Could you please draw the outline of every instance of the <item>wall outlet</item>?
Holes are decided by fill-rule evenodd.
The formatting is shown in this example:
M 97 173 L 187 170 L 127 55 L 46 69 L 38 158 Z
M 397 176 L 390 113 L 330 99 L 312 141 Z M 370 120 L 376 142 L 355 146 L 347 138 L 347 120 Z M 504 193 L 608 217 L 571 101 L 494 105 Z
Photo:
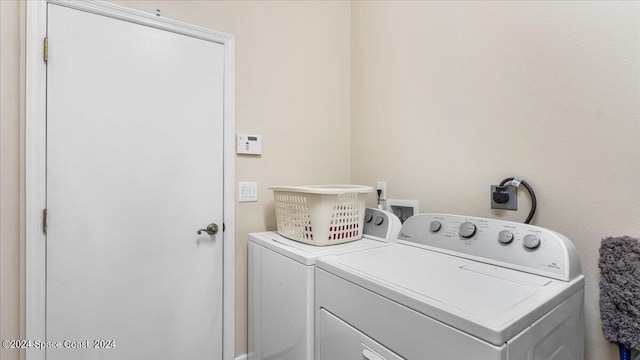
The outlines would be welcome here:
M 418 201 L 416 200 L 388 199 L 386 203 L 386 210 L 396 215 L 400 220 L 402 224 L 410 217 L 419 213 Z
M 376 186 L 376 190 L 381 190 L 381 192 L 379 198 L 381 200 L 386 200 L 386 182 L 382 181 L 378 181 Z M 376 194 L 377 196 L 377 193 Z
M 491 207 L 493 209 L 517 210 L 517 187 L 511 185 L 501 186 L 495 185 L 491 185 L 491 191 L 490 195 Z

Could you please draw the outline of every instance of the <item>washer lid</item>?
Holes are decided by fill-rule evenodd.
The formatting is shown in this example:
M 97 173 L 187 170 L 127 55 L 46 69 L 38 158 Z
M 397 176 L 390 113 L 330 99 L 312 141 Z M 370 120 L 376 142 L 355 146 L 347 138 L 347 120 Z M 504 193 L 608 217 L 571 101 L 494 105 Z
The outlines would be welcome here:
M 386 247 L 350 254 L 331 256 L 318 260 L 317 267 L 327 271 L 458 329 L 494 344 L 500 346 L 584 286 L 582 275 L 570 283 L 436 252 L 402 243 L 397 243 Z
M 249 233 L 249 241 L 253 242 L 292 259 L 305 265 L 314 265 L 317 258 L 321 256 L 341 254 L 374 248 L 388 245 L 388 243 L 370 239 L 363 237 L 362 239 L 340 244 L 327 246 L 315 246 L 299 242 L 286 238 L 275 232 Z

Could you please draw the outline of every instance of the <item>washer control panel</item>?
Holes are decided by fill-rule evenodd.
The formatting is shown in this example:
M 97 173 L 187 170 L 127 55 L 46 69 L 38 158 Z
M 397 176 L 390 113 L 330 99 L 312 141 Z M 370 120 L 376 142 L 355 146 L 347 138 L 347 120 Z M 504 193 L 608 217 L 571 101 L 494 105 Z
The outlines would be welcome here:
M 475 224 L 471 222 L 466 221 L 460 225 L 459 228 L 458 232 L 461 237 L 466 238 L 472 238 L 476 233 L 477 232 L 477 228 Z
M 383 241 L 390 242 L 395 241 L 398 235 L 401 225 L 400 221 L 397 216 L 387 211 L 373 208 L 366 208 L 365 211 L 363 232 L 363 236 Z
M 527 224 L 484 218 L 445 214 L 435 214 L 427 213 L 412 216 L 403 225 L 397 238 L 410 244 L 453 255 L 505 267 L 537 274 L 561 280 L 568 281 L 582 273 L 576 249 L 571 241 L 564 236 L 551 230 Z

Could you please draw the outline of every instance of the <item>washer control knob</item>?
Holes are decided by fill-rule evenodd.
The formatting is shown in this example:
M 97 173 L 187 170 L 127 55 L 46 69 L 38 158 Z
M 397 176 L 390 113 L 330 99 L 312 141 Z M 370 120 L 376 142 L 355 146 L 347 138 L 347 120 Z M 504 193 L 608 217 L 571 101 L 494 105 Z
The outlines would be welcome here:
M 441 224 L 439 221 L 435 220 L 430 223 L 430 232 L 434 233 L 438 232 L 441 228 Z
M 371 222 L 373 218 L 372 214 L 366 214 L 365 218 L 365 222 L 367 223 Z
M 523 245 L 528 249 L 536 249 L 540 244 L 540 240 L 537 236 L 532 234 L 527 234 L 523 239 Z
M 382 215 L 377 215 L 374 220 L 375 225 L 381 225 L 383 223 L 384 219 Z
M 470 238 L 474 236 L 476 232 L 476 227 L 473 223 L 469 222 L 465 222 L 460 225 L 459 230 L 459 235 L 463 237 L 464 238 Z
M 503 230 L 499 232 L 498 237 L 498 241 L 503 244 L 507 244 L 511 243 L 514 237 L 513 233 L 512 233 L 508 230 Z

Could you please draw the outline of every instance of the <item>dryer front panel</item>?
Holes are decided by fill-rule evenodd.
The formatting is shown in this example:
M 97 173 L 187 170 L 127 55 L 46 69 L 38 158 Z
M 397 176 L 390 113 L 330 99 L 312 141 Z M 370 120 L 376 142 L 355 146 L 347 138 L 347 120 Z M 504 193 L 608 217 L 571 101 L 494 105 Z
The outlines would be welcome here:
M 313 359 L 314 347 L 313 287 L 314 279 L 314 267 L 305 265 L 253 242 L 248 243 L 249 260 L 249 360 L 273 359 L 284 360 L 306 360 Z

